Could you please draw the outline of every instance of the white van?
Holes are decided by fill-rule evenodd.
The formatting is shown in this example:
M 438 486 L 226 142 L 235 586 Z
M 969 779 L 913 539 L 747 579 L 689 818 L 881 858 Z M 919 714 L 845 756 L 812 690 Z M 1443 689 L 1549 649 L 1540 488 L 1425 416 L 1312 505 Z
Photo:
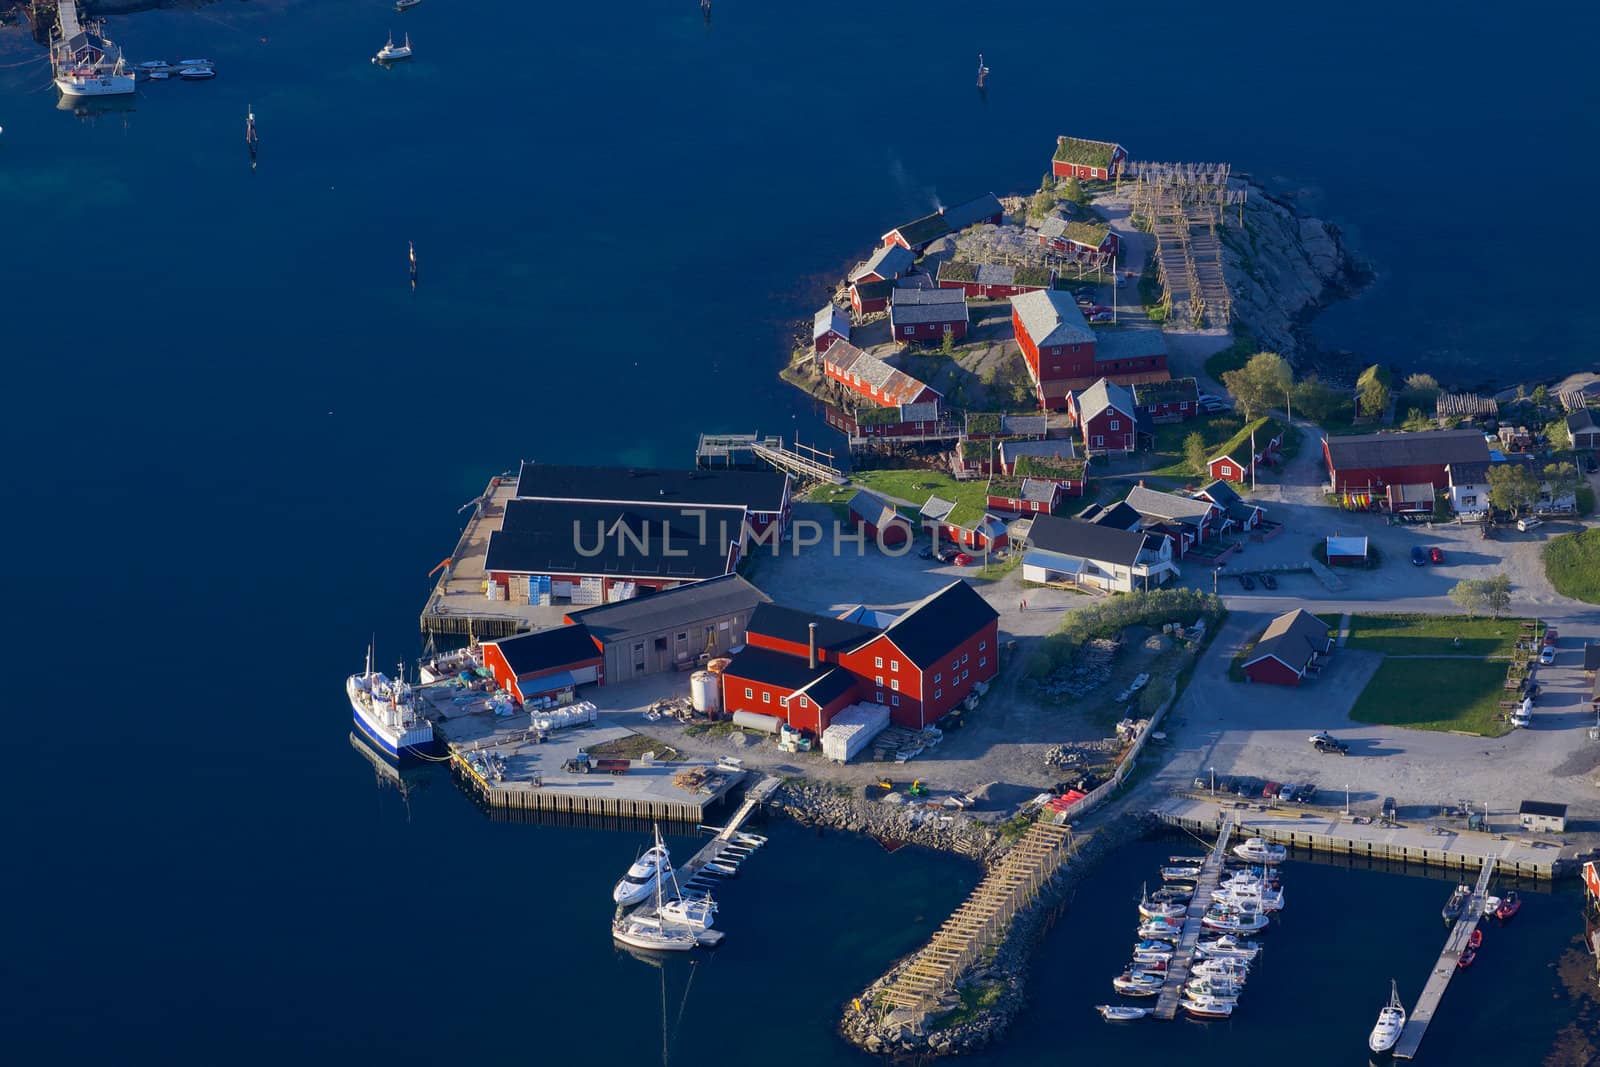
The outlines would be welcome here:
M 1517 520 L 1517 529 L 1521 532 L 1527 532 L 1543 525 L 1543 521 L 1536 517 L 1528 517 Z

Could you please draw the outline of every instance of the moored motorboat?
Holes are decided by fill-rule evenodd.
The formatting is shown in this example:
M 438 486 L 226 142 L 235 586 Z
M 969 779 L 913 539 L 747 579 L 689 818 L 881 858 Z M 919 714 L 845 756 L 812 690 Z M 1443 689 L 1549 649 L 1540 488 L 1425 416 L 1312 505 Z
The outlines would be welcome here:
M 1485 898 L 1482 914 L 1485 918 L 1494 917 L 1503 901 L 1501 897 L 1497 895 L 1490 895 Z
M 1502 922 L 1507 921 L 1516 915 L 1521 906 L 1521 900 L 1519 894 L 1515 891 L 1509 891 L 1502 900 L 1495 913 L 1497 918 Z
M 1465 884 L 1458 884 L 1452 892 L 1441 911 L 1441 916 L 1446 924 L 1453 924 L 1459 919 L 1469 900 L 1472 892 L 1472 887 Z
M 1121 994 L 1131 996 L 1149 996 L 1158 994 L 1164 982 L 1157 976 L 1133 972 L 1128 972 L 1113 979 L 1114 989 Z
M 1134 953 L 1159 957 L 1171 958 L 1175 950 L 1171 943 L 1164 941 L 1151 939 L 1138 942 L 1134 948 Z
M 1213 903 L 1229 906 L 1249 907 L 1268 912 L 1282 910 L 1284 899 L 1282 890 L 1266 889 L 1258 885 L 1237 884 L 1218 888 L 1212 892 L 1211 899 Z
M 1150 1009 L 1132 1006 L 1103 1004 L 1097 1006 L 1096 1010 L 1108 1021 L 1129 1021 L 1144 1018 L 1150 1013 Z
M 1260 948 L 1259 944 L 1253 941 L 1241 940 L 1230 935 L 1225 934 L 1214 939 L 1198 941 L 1196 951 L 1201 958 L 1222 959 L 1234 959 L 1251 961 L 1259 954 Z
M 1269 843 L 1261 838 L 1251 838 L 1233 849 L 1235 855 L 1247 861 L 1271 864 L 1281 863 L 1286 859 L 1287 851 L 1285 846 Z
M 1236 1004 L 1234 1001 L 1213 997 L 1194 995 L 1185 996 L 1183 1003 L 1184 1010 L 1191 1016 L 1205 1019 L 1230 1017 Z
M 1196 960 L 1191 966 L 1190 973 L 1195 976 L 1202 977 L 1242 978 L 1248 975 L 1248 963 L 1242 959 L 1226 958 L 1204 958 Z
M 410 45 L 408 32 L 404 37 L 404 44 L 396 45 L 393 41 L 391 32 L 385 44 L 372 59 L 373 64 L 384 64 L 411 59 L 414 54 Z
M 1391 980 L 1391 996 L 1385 1006 L 1381 1009 L 1368 1041 L 1369 1051 L 1379 1055 L 1386 1055 L 1392 1052 L 1405 1026 L 1406 1020 L 1406 1011 L 1398 995 L 1397 984 Z
M 206 66 L 191 66 L 182 68 L 177 72 L 181 80 L 209 80 L 216 76 L 213 68 Z
M 1481 929 L 1474 929 L 1468 940 L 1468 947 L 1473 950 L 1477 950 L 1481 947 L 1483 940 L 1483 933 Z
M 717 908 L 715 901 L 709 898 L 681 898 L 664 902 L 658 910 L 663 919 L 694 929 L 704 930 L 713 927 Z
M 1176 942 L 1182 937 L 1182 924 L 1170 923 L 1162 919 L 1150 919 L 1141 923 L 1137 931 L 1139 937 L 1143 939 L 1156 939 Z
M 1155 902 L 1171 902 L 1186 903 L 1192 898 L 1194 890 L 1192 886 L 1165 886 L 1150 894 L 1148 899 Z
M 397 11 L 402 12 L 421 3 L 423 0 L 396 0 L 395 7 Z
M 152 70 L 146 75 L 149 80 L 170 80 L 170 72 L 163 69 Z
M 1476 954 L 1475 950 L 1468 948 L 1462 952 L 1457 962 L 1458 969 L 1464 970 L 1470 968 L 1476 960 Z
M 1255 933 L 1265 928 L 1270 923 L 1267 915 L 1263 911 L 1215 907 L 1206 912 L 1201 921 L 1205 927 L 1227 933 Z
M 1157 902 L 1147 899 L 1139 904 L 1139 914 L 1146 919 L 1178 919 L 1184 917 L 1187 913 L 1187 905 L 1179 902 Z
M 214 61 L 208 58 L 199 58 L 197 59 L 182 59 L 174 66 L 181 67 L 200 67 L 211 68 L 215 66 Z
M 1197 878 L 1202 870 L 1199 866 L 1191 865 L 1162 866 L 1159 871 L 1161 878 L 1165 881 L 1183 880 Z
M 661 843 L 657 832 L 657 843 L 643 852 L 614 887 L 613 900 L 618 904 L 626 906 L 642 902 L 655 892 L 663 876 L 670 875 L 671 865 L 669 850 Z

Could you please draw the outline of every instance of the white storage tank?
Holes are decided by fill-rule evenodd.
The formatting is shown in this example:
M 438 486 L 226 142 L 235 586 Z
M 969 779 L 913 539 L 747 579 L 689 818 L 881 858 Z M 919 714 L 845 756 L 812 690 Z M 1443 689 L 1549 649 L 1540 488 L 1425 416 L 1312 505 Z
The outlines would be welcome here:
M 701 713 L 713 714 L 720 710 L 720 676 L 706 670 L 699 670 L 691 674 L 691 703 L 694 710 Z
M 778 717 L 743 711 L 735 711 L 732 716 L 732 722 L 738 727 L 756 730 L 772 734 L 777 734 L 784 721 Z

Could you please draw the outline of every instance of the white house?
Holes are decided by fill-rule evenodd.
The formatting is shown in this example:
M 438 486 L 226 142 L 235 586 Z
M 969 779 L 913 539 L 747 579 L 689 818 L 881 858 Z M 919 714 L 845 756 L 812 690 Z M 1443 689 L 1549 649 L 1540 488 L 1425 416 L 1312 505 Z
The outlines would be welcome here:
M 1156 588 L 1180 573 L 1173 561 L 1171 541 L 1165 536 L 1041 514 L 1035 517 L 1029 536 L 1029 548 L 1023 559 L 1023 577 L 1026 582 L 1078 584 L 1108 592 L 1129 592 L 1137 589 Z

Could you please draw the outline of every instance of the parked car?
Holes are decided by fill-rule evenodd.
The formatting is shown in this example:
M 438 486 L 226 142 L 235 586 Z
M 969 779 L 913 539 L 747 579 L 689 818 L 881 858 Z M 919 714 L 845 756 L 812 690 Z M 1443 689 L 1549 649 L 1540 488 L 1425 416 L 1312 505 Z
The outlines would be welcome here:
M 1301 787 L 1297 796 L 1297 801 L 1301 803 L 1311 803 L 1317 793 L 1318 787 L 1313 783 L 1308 783 Z
M 1556 648 L 1552 645 L 1544 645 L 1540 653 L 1539 662 L 1543 665 L 1552 665 L 1555 660 Z
M 1115 318 L 1113 313 L 1109 310 L 1104 311 L 1090 312 L 1086 314 L 1087 321 L 1093 323 L 1102 323 L 1113 322 Z
M 925 546 L 920 549 L 918 554 L 921 559 L 928 560 L 933 558 L 933 550 L 931 546 Z
M 1092 292 L 1087 295 L 1081 293 L 1076 296 L 1076 301 L 1081 308 L 1087 308 L 1095 305 L 1095 298 Z
M 940 548 L 936 554 L 936 558 L 942 563 L 951 563 L 959 553 L 952 549 L 946 548 Z
M 1557 628 L 1547 626 L 1544 631 L 1541 643 L 1547 646 L 1556 644 L 1559 634 Z
M 1084 286 L 1074 291 L 1074 297 L 1081 299 L 1086 298 L 1093 300 L 1096 295 L 1096 289 L 1091 286 Z
M 1238 577 L 1243 590 L 1253 590 L 1255 587 L 1255 581 L 1249 574 L 1243 574 Z
M 1234 791 L 1238 797 L 1250 797 L 1258 794 L 1263 784 L 1260 779 L 1248 776 L 1242 776 L 1237 781 Z
M 1270 574 L 1261 574 L 1261 581 L 1264 587 L 1269 590 L 1275 590 L 1279 587 L 1276 578 Z
M 1349 753 L 1349 744 L 1330 738 L 1325 738 L 1315 742 L 1315 746 L 1318 752 L 1325 754 L 1339 754 L 1346 757 Z
M 952 558 L 955 565 L 964 567 L 970 565 L 973 561 L 973 557 L 965 553 L 958 553 Z
M 1442 549 L 1435 547 L 1431 547 L 1428 553 L 1430 562 L 1437 565 L 1445 563 L 1445 554 Z
M 1293 784 L 1285 784 L 1279 788 L 1278 799 L 1281 801 L 1288 802 L 1293 800 L 1299 787 Z
M 1528 532 L 1543 525 L 1543 521 L 1536 517 L 1526 517 L 1518 520 L 1516 525 L 1519 532 Z
M 1275 797 L 1281 788 L 1281 784 L 1273 781 L 1267 781 L 1264 786 L 1261 792 L 1261 797 L 1266 798 Z
M 1420 546 L 1415 546 L 1411 549 L 1410 556 L 1410 562 L 1416 566 L 1425 566 L 1428 561 L 1428 556 L 1424 549 Z

